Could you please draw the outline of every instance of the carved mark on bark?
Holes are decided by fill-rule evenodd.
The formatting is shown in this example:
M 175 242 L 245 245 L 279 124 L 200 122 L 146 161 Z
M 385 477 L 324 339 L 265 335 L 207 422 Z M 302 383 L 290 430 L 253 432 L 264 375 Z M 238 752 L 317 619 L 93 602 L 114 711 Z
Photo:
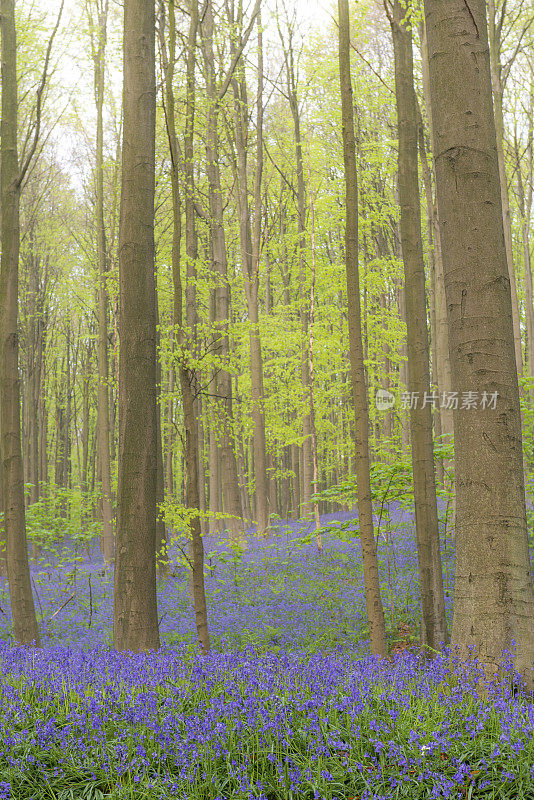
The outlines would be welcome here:
M 465 289 L 462 289 L 461 298 L 461 316 L 462 322 L 465 317 L 465 310 L 467 293 L 467 289 L 463 288 Z
M 479 31 L 473 14 L 467 2 L 467 0 L 463 0 L 466 8 L 470 16 L 474 26 L 476 33 L 476 39 L 480 38 L 479 35 Z
M 482 435 L 484 440 L 488 445 L 494 452 L 497 452 L 497 448 L 490 438 L 488 434 L 484 431 Z

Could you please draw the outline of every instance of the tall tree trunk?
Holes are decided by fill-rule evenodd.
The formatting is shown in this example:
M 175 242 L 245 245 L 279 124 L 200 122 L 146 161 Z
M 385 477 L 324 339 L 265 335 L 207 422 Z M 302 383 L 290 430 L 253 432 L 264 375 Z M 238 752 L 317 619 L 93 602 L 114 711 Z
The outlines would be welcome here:
M 311 278 L 311 290 L 308 325 L 309 395 L 309 407 L 313 476 L 313 492 L 318 494 L 319 488 L 318 451 L 315 414 L 314 369 L 314 336 L 316 269 L 315 244 L 315 204 L 313 194 L 311 194 L 311 170 L 308 151 L 308 168 L 310 189 L 311 227 L 311 259 L 312 263 Z M 320 518 L 319 503 L 314 500 L 313 507 L 316 531 L 320 530 Z M 317 550 L 323 550 L 321 535 L 316 533 Z
M 284 54 L 286 63 L 288 99 L 293 120 L 297 177 L 297 205 L 298 229 L 300 317 L 302 349 L 301 358 L 301 378 L 304 394 L 304 408 L 302 420 L 304 440 L 301 447 L 301 464 L 302 478 L 300 487 L 301 505 L 299 516 L 307 516 L 313 512 L 311 500 L 313 480 L 312 434 L 309 397 L 310 393 L 309 341 L 309 314 L 306 301 L 306 195 L 300 111 L 299 106 L 295 70 L 292 35 L 290 34 L 288 46 Z
M 40 494 L 46 496 L 48 489 L 47 485 L 48 483 L 48 412 L 45 395 L 46 386 L 44 369 L 43 369 L 39 401 L 39 429 L 40 435 L 39 452 L 40 456 L 39 461 L 39 474 Z
M 114 649 L 138 652 L 158 648 L 160 643 L 157 610 L 155 547 L 156 543 L 157 409 L 156 366 L 156 316 L 154 230 L 156 81 L 155 76 L 155 15 L 154 0 L 124 0 L 124 117 L 121 203 L 119 234 L 120 347 L 119 364 L 119 458 L 115 579 L 114 590 Z
M 0 267 L 0 427 L 2 446 L 4 493 L 4 523 L 7 542 L 7 567 L 15 640 L 21 644 L 34 644 L 41 646 L 31 587 L 26 532 L 24 497 L 24 479 L 21 446 L 18 313 L 18 290 L 20 227 L 19 223 L 20 189 L 23 175 L 19 168 L 17 149 L 17 91 L 16 34 L 14 0 L 0 0 L 0 26 L 2 73 L 0 174 L 1 178 L 1 240 L 2 244 Z
M 171 340 L 171 362 L 169 368 L 169 380 L 168 391 L 167 414 L 165 457 L 165 490 L 171 499 L 174 493 L 173 458 L 174 434 L 173 425 L 174 427 L 174 380 L 175 372 L 173 360 L 174 354 L 174 331 Z
M 269 485 L 267 469 L 262 350 L 259 323 L 259 276 L 262 212 L 261 186 L 263 167 L 263 50 L 261 18 L 258 14 L 258 88 L 256 106 L 256 160 L 254 180 L 254 217 L 252 225 L 248 197 L 248 168 L 247 161 L 248 115 L 247 94 L 243 63 L 240 59 L 240 76 L 232 81 L 234 93 L 235 117 L 235 138 L 237 158 L 237 189 L 240 227 L 241 258 L 250 328 L 249 334 L 254 455 L 255 505 L 257 532 L 260 536 L 265 532 L 269 519 Z M 242 41 L 233 45 L 234 56 L 237 45 L 241 47 Z M 237 22 L 242 27 L 243 20 Z
M 518 202 L 520 211 L 525 281 L 525 315 L 527 339 L 526 355 L 527 371 L 529 378 L 534 378 L 534 298 L 530 243 L 530 225 L 533 195 L 533 138 L 534 116 L 534 73 L 531 71 L 531 82 L 528 121 L 527 141 L 525 153 L 526 161 L 526 180 L 523 182 L 522 169 L 517 132 L 515 138 L 515 148 L 517 183 Z M 530 393 L 532 399 L 534 399 L 534 385 L 531 384 Z
M 230 313 L 230 293 L 224 223 L 222 187 L 219 160 L 218 107 L 220 100 L 216 85 L 216 75 L 213 45 L 213 31 L 214 25 L 212 0 L 208 0 L 202 25 L 204 55 L 207 71 L 207 92 L 208 102 L 206 140 L 207 173 L 209 189 L 210 220 L 214 270 L 218 277 L 218 284 L 215 289 L 216 304 L 215 315 L 218 341 L 217 354 L 224 365 L 217 371 L 216 386 L 218 424 L 220 428 L 220 446 L 222 490 L 224 511 L 228 516 L 226 523 L 231 540 L 240 540 L 243 530 L 236 458 L 234 446 L 233 413 L 231 374 L 224 366 L 230 355 L 228 332 Z
M 88 474 L 89 452 L 89 426 L 90 422 L 89 413 L 89 388 L 91 372 L 91 345 L 89 344 L 86 351 L 85 365 L 83 378 L 82 401 L 82 469 L 80 478 L 82 491 L 88 491 Z
M 443 396 L 439 381 L 438 360 L 438 326 L 437 321 L 436 262 L 433 229 L 433 215 L 434 205 L 431 175 L 426 151 L 424 127 L 421 113 L 417 105 L 418 117 L 418 145 L 426 204 L 426 221 L 428 244 L 430 312 L 430 344 L 431 360 L 430 383 L 432 392 L 437 394 L 438 409 L 433 415 L 434 433 L 436 438 L 441 437 L 442 433 L 441 416 L 442 408 L 445 404 L 439 401 Z M 435 464 L 436 470 L 436 478 L 439 484 L 443 486 L 444 478 L 444 467 L 442 459 L 438 459 Z
M 95 184 L 96 188 L 95 215 L 98 256 L 98 286 L 97 299 L 98 338 L 97 355 L 98 364 L 97 415 L 97 436 L 102 494 L 102 540 L 104 563 L 113 563 L 114 555 L 113 508 L 111 492 L 109 380 L 108 351 L 108 302 L 107 275 L 109 266 L 104 217 L 104 201 L 103 116 L 105 85 L 105 63 L 107 35 L 108 0 L 97 0 L 97 13 L 95 41 L 93 41 L 94 85 L 95 102 L 97 115 L 96 138 Z
M 432 229 L 435 277 L 435 287 L 434 291 L 436 320 L 435 355 L 438 387 L 441 392 L 449 395 L 452 390 L 448 325 L 441 248 L 438 211 L 437 204 L 433 199 L 432 206 Z M 428 57 L 425 25 L 421 23 L 419 34 L 421 45 L 422 81 L 424 101 L 428 122 L 429 133 L 432 141 L 432 119 L 428 70 Z M 453 436 L 453 417 L 452 410 L 443 401 L 440 405 L 441 428 L 444 435 Z M 424 150 L 424 139 L 420 140 L 422 158 Z
M 499 171 L 501 204 L 502 210 L 506 253 L 511 295 L 514 336 L 514 346 L 518 375 L 522 377 L 523 371 L 519 310 L 513 255 L 511 216 L 503 147 L 504 131 L 503 98 L 505 85 L 501 62 L 501 27 L 497 21 L 495 0 L 487 0 L 488 16 L 488 27 L 490 54 L 490 70 L 493 92 L 494 121 L 496 130 L 497 155 Z
M 409 376 L 409 392 L 415 394 L 415 401 L 410 408 L 410 421 L 416 530 L 422 609 L 422 640 L 434 650 L 448 641 L 445 611 L 437 510 L 432 433 L 432 410 L 428 398 L 430 394 L 429 348 L 426 315 L 425 277 L 421 232 L 421 222 L 418 175 L 418 125 L 416 99 L 413 82 L 413 61 L 411 33 L 404 24 L 405 10 L 399 0 L 393 0 L 390 17 L 394 49 L 396 100 L 398 120 L 399 149 L 398 158 L 398 178 L 401 240 L 404 265 Z
M 205 451 L 205 431 L 202 406 L 202 398 L 198 396 L 197 403 L 198 437 L 198 459 L 199 493 L 199 505 L 201 513 L 201 534 L 204 538 L 208 533 L 209 528 L 208 524 L 206 490 Z
M 157 468 L 156 495 L 156 549 L 157 569 L 160 575 L 167 575 L 169 571 L 169 564 L 166 529 L 163 508 L 165 497 L 163 451 L 161 417 L 161 387 L 162 375 L 160 351 L 160 323 L 158 299 L 156 291 L 157 359 L 156 368 L 157 394 L 158 398 L 156 420 L 157 424 L 156 445 L 157 452 L 156 456 Z M 179 243 L 178 245 L 178 265 L 179 263 Z M 178 235 L 180 237 L 181 229 Z
M 350 30 L 348 0 L 338 0 L 339 18 L 339 62 L 342 114 L 342 128 L 346 194 L 345 260 L 347 279 L 348 317 L 351 376 L 355 417 L 355 452 L 360 536 L 362 549 L 366 610 L 370 633 L 371 652 L 376 655 L 386 656 L 387 651 L 384 614 L 381 596 L 377 556 L 377 545 L 374 537 L 370 477 L 369 444 L 369 416 L 363 357 L 358 260 L 358 197 L 352 91 L 350 65 Z
M 178 147 L 175 126 L 173 79 L 176 56 L 176 36 L 174 0 L 169 1 L 169 52 L 167 56 L 164 38 L 161 42 L 165 72 L 166 122 L 172 166 L 171 170 L 173 217 L 172 271 L 173 277 L 173 316 L 176 326 L 178 343 L 181 353 L 179 364 L 179 377 L 182 397 L 185 431 L 186 504 L 195 513 L 190 522 L 189 556 L 192 564 L 190 582 L 194 602 L 196 627 L 201 651 L 206 654 L 210 648 L 204 580 L 204 550 L 201 531 L 198 462 L 198 427 L 193 390 L 195 374 L 188 365 L 186 358 L 187 351 L 191 346 L 184 324 L 183 315 L 183 296 L 180 266 L 181 220 L 181 204 L 178 179 Z M 195 52 L 198 22 L 198 0 L 192 0 L 187 59 L 186 158 L 191 160 L 186 172 L 186 247 L 188 259 L 194 261 L 197 256 L 197 242 L 194 215 L 194 194 L 192 152 L 193 141 Z M 189 330 L 193 330 L 195 310 L 189 296 L 186 301 L 186 325 Z M 188 281 L 188 292 L 192 291 L 192 282 Z M 160 5 L 162 20 L 164 7 Z
M 534 599 L 527 536 L 518 381 L 515 356 L 511 293 L 503 227 L 495 126 L 493 114 L 485 0 L 471 0 L 468 7 L 463 0 L 425 0 L 437 193 L 449 326 L 453 386 L 459 391 L 477 391 L 482 404 L 477 410 L 460 408 L 454 412 L 456 488 L 457 493 L 456 554 L 452 642 L 467 658 L 471 645 L 490 675 L 499 667 L 503 648 L 511 649 L 513 639 L 516 643 L 515 664 L 533 689 L 534 631 Z
M 3 515 L 4 515 L 4 488 L 3 469 L 2 446 L 2 438 L 0 435 L 0 577 L 7 577 L 7 548 L 6 533 Z M 0 421 L 1 419 L 1 407 L 0 409 Z M 1 402 L 1 395 L 0 397 L 0 404 Z

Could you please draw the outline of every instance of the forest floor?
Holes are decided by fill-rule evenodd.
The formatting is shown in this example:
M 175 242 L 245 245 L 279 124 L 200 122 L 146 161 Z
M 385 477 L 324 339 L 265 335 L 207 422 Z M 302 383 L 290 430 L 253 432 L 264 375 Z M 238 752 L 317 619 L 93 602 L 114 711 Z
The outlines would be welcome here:
M 173 574 L 157 581 L 162 649 L 149 655 L 118 655 L 111 648 L 113 572 L 96 557 L 84 558 L 70 548 L 31 567 L 44 649 L 13 647 L 7 587 L 0 585 L 0 790 L 0 800 L 99 800 L 106 798 L 225 800 L 232 798 L 267 800 L 379 800 L 383 798 L 534 798 L 534 701 L 522 692 L 509 665 L 504 668 L 501 682 L 490 687 L 483 700 L 476 691 L 480 675 L 475 663 L 465 667 L 446 649 L 429 661 L 417 648 L 419 617 L 418 577 L 412 517 L 394 508 L 380 522 L 379 554 L 391 656 L 385 660 L 368 654 L 360 551 L 354 514 L 326 515 L 322 552 L 305 539 L 306 524 L 285 522 L 266 540 L 250 535 L 245 553 L 235 552 L 219 539 L 206 540 L 206 584 L 212 652 L 204 657 L 197 654 L 193 611 L 179 548 L 173 548 Z M 442 539 L 447 609 L 451 613 L 454 548 L 451 539 Z

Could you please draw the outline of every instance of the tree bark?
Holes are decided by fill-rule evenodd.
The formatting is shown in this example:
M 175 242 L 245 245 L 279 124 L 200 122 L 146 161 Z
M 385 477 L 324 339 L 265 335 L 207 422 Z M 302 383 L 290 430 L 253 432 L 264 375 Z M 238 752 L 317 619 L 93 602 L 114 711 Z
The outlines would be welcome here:
M 305 517 L 313 512 L 311 500 L 313 481 L 312 431 L 310 411 L 310 398 L 309 333 L 309 312 L 306 301 L 306 188 L 305 184 L 301 124 L 294 60 L 292 34 L 290 33 L 288 45 L 284 53 L 287 73 L 287 92 L 293 121 L 297 178 L 297 198 L 299 277 L 300 313 L 302 350 L 301 357 L 301 378 L 304 396 L 304 408 L 302 420 L 304 440 L 301 447 L 301 465 L 302 478 L 300 484 L 300 503 L 299 516 Z
M 124 78 L 123 91 L 124 113 L 121 203 L 119 233 L 120 350 L 119 361 L 119 448 L 118 501 L 114 598 L 114 649 L 139 652 L 158 648 L 160 643 L 157 610 L 155 549 L 156 543 L 157 410 L 156 367 L 156 319 L 154 225 L 156 82 L 155 75 L 155 15 L 154 0 L 124 0 Z
M 0 267 L 0 427 L 2 446 L 4 493 L 4 523 L 7 542 L 7 567 L 15 640 L 19 643 L 41 646 L 31 587 L 27 545 L 24 499 L 24 481 L 21 445 L 19 368 L 18 289 L 20 234 L 19 217 L 21 183 L 23 176 L 19 167 L 17 149 L 17 89 L 16 36 L 14 0 L 0 0 L 0 24 L 2 72 L 0 175 L 1 173 L 1 237 L 2 245 Z
M 488 14 L 488 30 L 490 53 L 490 70 L 493 93 L 494 121 L 496 130 L 497 156 L 499 169 L 500 189 L 507 263 L 509 274 L 512 308 L 514 335 L 514 345 L 518 374 L 521 378 L 523 370 L 520 323 L 516 281 L 513 257 L 513 250 L 511 216 L 503 147 L 504 131 L 503 99 L 505 84 L 501 62 L 501 48 L 500 27 L 497 22 L 495 0 L 487 0 Z
M 219 158 L 218 109 L 220 99 L 216 84 L 216 75 L 213 45 L 213 31 L 214 25 L 212 0 L 208 0 L 202 25 L 204 58 L 206 63 L 208 104 L 206 138 L 206 167 L 209 189 L 210 223 L 213 253 L 213 268 L 218 277 L 218 284 L 215 289 L 215 316 L 218 341 L 217 352 L 223 366 L 218 370 L 215 387 L 217 415 L 220 428 L 220 445 L 222 492 L 224 511 L 228 516 L 226 523 L 230 538 L 236 541 L 240 540 L 243 532 L 236 457 L 234 446 L 233 413 L 231 374 L 224 366 L 230 355 L 228 332 L 230 313 L 230 293 L 224 223 L 223 202 Z
M 479 399 L 497 394 L 495 408 L 489 402 L 476 410 L 459 408 L 454 414 L 457 507 L 456 524 L 456 556 L 452 642 L 468 658 L 471 645 L 490 675 L 498 669 L 503 650 L 516 642 L 515 667 L 534 688 L 532 665 L 534 658 L 534 598 L 527 537 L 519 397 L 509 272 L 506 255 L 492 97 L 485 1 L 425 0 L 437 193 L 450 337 L 452 379 L 456 391 L 477 391 Z
M 355 417 L 355 452 L 360 536 L 362 550 L 366 608 L 370 634 L 371 653 L 385 657 L 387 651 L 384 614 L 380 589 L 376 542 L 374 537 L 370 478 L 369 443 L 369 416 L 363 357 L 358 260 L 358 193 L 353 113 L 353 98 L 350 71 L 350 30 L 348 0 L 338 0 L 339 18 L 339 62 L 341 93 L 343 150 L 345 174 L 346 203 L 345 258 L 347 281 L 348 317 L 351 376 Z
M 92 41 L 94 72 L 94 89 L 97 117 L 96 140 L 95 182 L 96 190 L 95 215 L 98 257 L 98 285 L 97 300 L 98 337 L 97 356 L 98 365 L 97 414 L 97 437 L 102 495 L 101 507 L 102 511 L 102 540 L 104 563 L 113 563 L 114 555 L 113 508 L 111 492 L 109 388 L 108 344 L 108 302 L 107 275 L 109 267 L 104 218 L 104 197 L 103 116 L 105 85 L 105 63 L 107 35 L 108 0 L 97 0 L 96 41 Z
M 237 158 L 237 193 L 240 229 L 241 261 L 250 327 L 249 332 L 253 432 L 255 495 L 255 512 L 258 535 L 263 535 L 269 523 L 269 484 L 267 469 L 262 350 L 259 323 L 259 276 L 261 237 L 262 209 L 261 185 L 263 169 L 263 44 L 261 28 L 261 16 L 258 14 L 258 88 L 256 106 L 256 158 L 253 196 L 254 218 L 252 222 L 248 199 L 248 171 L 247 156 L 248 120 L 249 115 L 243 63 L 240 59 L 240 76 L 233 79 L 235 118 L 235 139 Z M 243 43 L 239 42 L 233 45 L 234 56 L 237 47 Z M 236 22 L 242 27 L 243 19 Z
M 165 72 L 166 123 L 171 157 L 171 168 L 173 219 L 172 271 L 173 277 L 173 317 L 176 325 L 178 346 L 181 352 L 179 359 L 179 378 L 182 397 L 185 432 L 186 506 L 194 512 L 190 522 L 189 555 L 192 563 L 190 581 L 193 598 L 197 631 L 201 651 L 206 654 L 210 648 L 204 580 L 204 550 L 201 533 L 198 458 L 198 424 L 195 411 L 195 401 L 193 388 L 196 371 L 188 365 L 186 354 L 191 345 L 185 329 L 183 317 L 183 296 L 180 266 L 181 220 L 181 204 L 178 177 L 178 149 L 174 118 L 174 103 L 173 78 L 176 55 L 176 36 L 174 0 L 169 1 L 169 53 L 167 57 L 164 39 L 162 44 Z M 195 54 L 198 20 L 198 0 L 192 0 L 187 57 L 187 76 L 186 141 L 187 147 L 186 160 L 191 157 L 194 115 L 194 82 Z M 186 218 L 186 247 L 188 259 L 197 259 L 197 244 L 193 205 L 194 197 L 193 173 L 189 168 L 186 174 Z M 191 330 L 194 324 L 194 304 L 186 302 L 186 326 Z
M 411 33 L 404 24 L 405 10 L 399 0 L 393 0 L 390 17 L 394 49 L 396 99 L 398 122 L 399 151 L 398 156 L 398 184 L 400 208 L 400 231 L 405 274 L 405 290 L 409 381 L 409 393 L 415 393 L 415 402 L 410 409 L 410 427 L 414 490 L 416 532 L 422 607 L 422 640 L 434 650 L 448 641 L 445 611 L 437 510 L 432 432 L 432 403 L 427 401 L 431 393 L 430 386 L 429 351 L 426 312 L 425 278 L 421 231 L 420 199 L 418 177 L 418 125 L 416 99 L 413 82 L 413 61 Z
M 531 82 L 526 151 L 525 149 L 526 165 L 526 180 L 523 182 L 522 169 L 517 132 L 515 139 L 515 152 L 517 172 L 517 192 L 519 209 L 521 221 L 521 227 L 525 281 L 525 299 L 526 343 L 526 357 L 527 373 L 530 379 L 534 378 L 534 298 L 530 243 L 530 225 L 533 195 L 533 137 L 534 115 L 534 75 L 531 73 Z M 531 399 L 534 399 L 534 387 L 531 383 L 530 393 Z

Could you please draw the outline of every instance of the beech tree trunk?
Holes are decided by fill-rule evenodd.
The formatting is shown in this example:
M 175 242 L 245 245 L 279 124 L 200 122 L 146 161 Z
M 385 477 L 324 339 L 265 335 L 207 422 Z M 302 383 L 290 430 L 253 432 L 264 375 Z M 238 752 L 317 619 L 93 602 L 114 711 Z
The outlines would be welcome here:
M 160 323 L 158 298 L 156 293 L 156 329 L 157 337 L 156 341 L 157 355 L 156 371 L 157 391 L 157 407 L 156 420 L 157 424 L 156 445 L 156 461 L 157 465 L 156 488 L 156 547 L 157 570 L 161 576 L 169 573 L 169 561 L 167 549 L 167 536 L 164 515 L 162 508 L 165 498 L 163 451 L 161 416 L 161 386 L 162 374 L 160 354 L 160 340 L 159 327 Z M 178 264 L 179 262 L 179 244 L 181 233 L 181 227 L 178 233 Z
M 418 175 L 418 125 L 416 99 L 413 82 L 413 59 L 411 34 L 404 23 L 405 11 L 399 0 L 393 0 L 390 17 L 394 49 L 396 98 L 399 142 L 398 163 L 398 180 L 401 240 L 405 274 L 405 290 L 409 381 L 409 393 L 415 393 L 416 401 L 410 409 L 410 427 L 414 490 L 416 532 L 422 607 L 422 640 L 434 650 L 448 641 L 439 537 L 432 432 L 432 407 L 428 399 L 431 393 L 430 384 L 429 351 L 426 311 L 425 276 L 421 232 L 421 222 Z
M 201 533 L 198 458 L 198 425 L 195 412 L 194 379 L 195 371 L 188 366 L 186 355 L 191 344 L 184 329 L 183 314 L 183 295 L 180 265 L 181 219 L 181 206 L 178 177 L 178 148 L 174 117 L 173 73 L 176 56 L 176 36 L 174 0 L 169 1 L 169 49 L 168 58 L 163 37 L 161 42 L 164 62 L 165 81 L 166 120 L 171 160 L 173 223 L 172 268 L 173 280 L 173 316 L 176 326 L 178 344 L 181 352 L 179 360 L 179 376 L 182 398 L 185 434 L 186 506 L 197 513 L 190 520 L 189 555 L 191 562 L 190 585 L 194 602 L 196 627 L 201 651 L 206 654 L 210 648 L 204 580 L 204 550 Z M 188 93 L 186 117 L 186 134 L 187 158 L 191 157 L 194 115 L 194 86 L 195 52 L 198 21 L 198 0 L 192 0 L 187 57 L 187 83 Z M 197 259 L 197 245 L 194 212 L 192 159 L 186 175 L 186 251 L 189 259 Z M 191 317 L 194 310 L 191 303 L 186 303 L 186 321 L 190 330 L 195 322 Z
M 156 490 L 157 468 L 156 312 L 154 240 L 155 148 L 156 83 L 155 74 L 155 15 L 154 0 L 124 0 L 124 78 L 123 91 L 124 113 L 121 203 L 119 233 L 120 350 L 119 361 L 119 459 L 115 579 L 114 590 L 114 645 L 116 650 L 137 652 L 159 648 L 156 585 Z
M 109 386 L 108 347 L 108 293 L 107 289 L 108 257 L 104 218 L 104 173 L 103 150 L 103 117 L 105 82 L 105 61 L 107 33 L 108 0 L 98 0 L 97 7 L 96 41 L 92 43 L 93 49 L 95 101 L 97 117 L 95 179 L 96 191 L 95 213 L 98 254 L 98 289 L 97 298 L 98 337 L 97 358 L 98 362 L 97 419 L 97 437 L 102 493 L 102 542 L 104 563 L 112 563 L 114 556 L 113 508 L 111 492 Z
M 19 222 L 20 190 L 23 175 L 18 163 L 17 140 L 17 52 L 14 0 L 0 0 L 0 24 L 2 72 L 0 176 L 1 174 L 1 211 L 0 310 L 0 430 L 2 441 L 4 496 L 4 524 L 7 543 L 7 567 L 15 640 L 19 643 L 41 646 L 32 593 L 28 560 L 24 498 L 24 481 L 21 445 L 18 312 L 18 291 L 20 228 Z
M 490 71 L 493 93 L 494 120 L 496 131 L 497 156 L 499 169 L 500 187 L 506 254 L 510 285 L 514 334 L 514 346 L 518 375 L 522 377 L 523 371 L 519 310 L 513 255 L 511 216 L 503 147 L 504 131 L 503 99 L 505 84 L 501 62 L 501 30 L 496 17 L 495 0 L 487 0 L 488 14 L 488 27 L 490 54 Z
M 376 655 L 386 656 L 387 652 L 384 614 L 380 590 L 376 542 L 374 538 L 370 479 L 369 440 L 369 416 L 362 343 L 359 276 L 358 263 L 358 195 L 353 110 L 353 99 L 350 68 L 350 30 L 348 0 L 338 0 L 339 18 L 339 62 L 342 110 L 342 128 L 346 194 L 345 260 L 347 280 L 348 316 L 351 376 L 355 417 L 355 451 L 360 539 L 362 548 L 366 609 L 370 635 L 371 652 Z
M 531 82 L 526 151 L 525 149 L 526 167 L 526 179 L 524 183 L 523 179 L 519 145 L 516 131 L 515 142 L 515 148 L 518 202 L 521 221 L 521 226 L 525 283 L 526 352 L 527 373 L 530 379 L 534 378 L 534 297 L 531 258 L 530 239 L 530 228 L 533 194 L 533 138 L 534 116 L 534 74 L 531 74 Z M 534 386 L 531 385 L 530 394 L 533 400 Z
M 262 211 L 261 185 L 263 170 L 263 48 L 261 28 L 261 18 L 258 14 L 258 89 L 256 105 L 256 157 L 253 200 L 254 216 L 252 221 L 248 198 L 248 175 L 247 150 L 248 132 L 248 103 L 243 61 L 239 61 L 240 75 L 232 80 L 235 105 L 235 138 L 237 158 L 237 191 L 240 229 L 241 259 L 250 328 L 249 335 L 254 454 L 255 504 L 255 513 L 258 535 L 263 535 L 268 525 L 270 508 L 267 468 L 263 376 L 263 362 L 259 322 L 259 277 Z M 243 19 L 236 22 L 242 28 Z M 232 46 L 235 54 L 238 42 Z
M 519 396 L 509 271 L 506 254 L 492 98 L 485 0 L 446 0 L 425 0 L 437 194 L 450 338 L 452 379 L 456 391 L 478 391 L 479 406 L 476 410 L 459 408 L 454 414 L 456 486 L 456 555 L 452 641 L 467 658 L 471 645 L 490 676 L 498 669 L 503 649 L 516 642 L 515 665 L 533 689 L 534 629 L 534 598 L 527 537 Z M 481 401 L 496 395 L 496 403 Z
M 298 235 L 300 315 L 302 348 L 301 359 L 301 378 L 304 395 L 304 409 L 302 417 L 302 431 L 304 439 L 301 448 L 300 508 L 297 515 L 305 517 L 313 512 L 311 498 L 313 487 L 312 421 L 310 411 L 310 393 L 311 389 L 310 378 L 309 347 L 309 314 L 306 299 L 306 194 L 300 113 L 295 72 L 292 34 L 290 33 L 288 46 L 284 53 L 287 73 L 287 90 L 293 121 L 297 178 L 297 201 Z
M 230 293 L 224 223 L 222 188 L 219 159 L 218 107 L 222 98 L 217 90 L 213 37 L 214 22 L 212 0 L 208 0 L 202 25 L 204 55 L 207 71 L 207 90 L 208 102 L 206 140 L 206 166 L 209 188 L 210 219 L 214 270 L 219 277 L 215 292 L 215 316 L 218 341 L 217 352 L 224 366 L 218 370 L 215 386 L 216 403 L 220 440 L 221 477 L 224 512 L 229 515 L 226 522 L 230 538 L 236 541 L 241 539 L 243 531 L 233 427 L 232 374 L 223 368 L 230 355 L 228 328 L 230 313 Z
M 439 218 L 437 204 L 434 197 L 431 210 L 432 218 L 432 231 L 434 262 L 435 286 L 434 290 L 436 321 L 435 354 L 437 377 L 437 382 L 440 392 L 448 394 L 452 392 L 448 326 L 439 225 Z M 421 24 L 419 34 L 421 44 L 422 82 L 424 100 L 430 137 L 432 141 L 432 119 L 428 70 L 428 57 L 425 25 Z M 453 435 L 453 418 L 452 409 L 447 408 L 447 403 L 440 403 L 440 416 L 442 433 L 449 436 Z M 423 157 L 424 137 L 421 143 L 421 157 Z

